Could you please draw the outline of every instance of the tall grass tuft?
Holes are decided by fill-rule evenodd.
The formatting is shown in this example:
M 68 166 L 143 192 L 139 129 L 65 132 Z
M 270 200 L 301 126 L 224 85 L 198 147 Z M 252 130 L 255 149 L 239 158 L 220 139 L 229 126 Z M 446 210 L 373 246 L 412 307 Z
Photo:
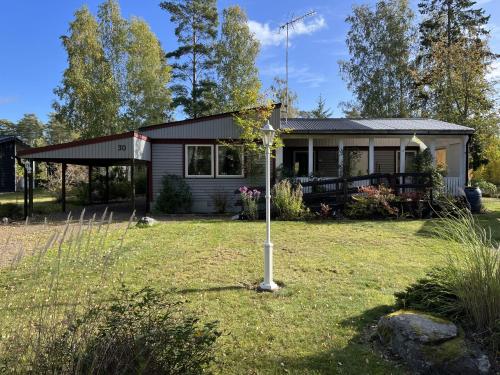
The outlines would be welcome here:
M 472 324 L 475 332 L 491 339 L 496 348 L 500 342 L 500 295 L 500 246 L 492 241 L 490 231 L 480 226 L 472 214 L 467 210 L 454 209 L 448 210 L 443 214 L 438 226 L 434 229 L 437 235 L 446 240 L 455 243 L 459 246 L 451 246 L 447 256 L 446 273 L 449 278 L 449 283 Z
M 105 211 L 99 220 L 94 216 L 88 220 L 84 220 L 84 211 L 74 224 L 70 213 L 63 227 L 57 227 L 54 231 L 44 242 L 40 241 L 34 244 L 32 249 L 24 249 L 21 245 L 17 254 L 7 267 L 0 268 L 0 372 L 13 373 L 33 372 L 33 365 L 45 357 L 48 348 L 67 327 L 77 321 L 79 316 L 90 308 L 99 305 L 106 294 L 106 289 L 120 280 L 110 280 L 112 274 L 109 269 L 122 254 L 124 239 L 132 223 L 133 213 L 125 227 L 121 232 L 110 234 L 113 215 Z

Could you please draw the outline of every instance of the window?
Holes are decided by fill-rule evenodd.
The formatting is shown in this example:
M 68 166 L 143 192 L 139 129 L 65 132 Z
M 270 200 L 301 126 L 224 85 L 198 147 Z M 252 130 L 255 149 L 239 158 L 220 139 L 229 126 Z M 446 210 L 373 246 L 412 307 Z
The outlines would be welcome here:
M 243 146 L 239 145 L 227 146 L 217 145 L 217 177 L 244 177 L 243 162 Z
M 417 154 L 417 150 L 406 150 L 405 153 L 405 172 L 408 173 L 414 172 L 414 161 Z M 396 173 L 399 173 L 400 157 L 400 153 L 399 149 L 396 153 Z
M 214 172 L 213 167 L 213 145 L 185 145 L 185 173 L 186 177 L 213 177 Z

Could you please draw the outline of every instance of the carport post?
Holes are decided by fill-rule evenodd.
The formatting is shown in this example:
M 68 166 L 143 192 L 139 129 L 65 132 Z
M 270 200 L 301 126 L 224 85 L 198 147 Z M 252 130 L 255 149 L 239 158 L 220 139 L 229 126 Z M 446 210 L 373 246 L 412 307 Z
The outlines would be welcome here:
M 136 203 L 135 200 L 136 200 L 135 193 L 135 186 L 134 165 L 135 167 L 134 159 L 132 159 L 130 169 L 131 167 L 131 195 L 132 205 L 132 209 L 135 210 Z
M 106 166 L 105 185 L 105 202 L 108 203 L 109 203 L 109 166 Z
M 62 212 L 66 212 L 66 169 L 67 167 L 66 163 L 62 163 L 62 195 L 61 199 L 62 207 Z
M 27 218 L 28 216 L 28 174 L 27 169 L 25 164 L 23 162 L 24 180 L 24 217 Z
M 151 209 L 152 191 L 152 162 L 148 160 L 147 165 L 147 182 L 146 203 L 146 211 L 149 213 Z
M 92 204 L 92 169 L 93 169 L 92 165 L 89 165 L 88 168 L 88 203 L 91 204 Z
M 28 185 L 29 183 L 28 194 L 29 198 L 28 209 L 28 214 L 31 218 L 33 215 L 33 181 L 34 181 L 33 177 L 34 169 L 33 170 L 34 165 L 32 160 L 29 160 L 29 165 L 30 165 L 28 177 L 29 179 Z

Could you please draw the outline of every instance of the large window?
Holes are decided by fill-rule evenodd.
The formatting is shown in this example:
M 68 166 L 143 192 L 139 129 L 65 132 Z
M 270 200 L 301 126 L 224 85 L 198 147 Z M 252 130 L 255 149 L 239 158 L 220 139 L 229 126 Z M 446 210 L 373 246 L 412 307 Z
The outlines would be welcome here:
M 186 145 L 185 154 L 185 173 L 186 177 L 213 177 L 214 173 L 213 164 L 213 145 Z
M 222 145 L 217 145 L 217 177 L 244 177 L 243 162 L 243 146 L 239 145 L 226 146 Z

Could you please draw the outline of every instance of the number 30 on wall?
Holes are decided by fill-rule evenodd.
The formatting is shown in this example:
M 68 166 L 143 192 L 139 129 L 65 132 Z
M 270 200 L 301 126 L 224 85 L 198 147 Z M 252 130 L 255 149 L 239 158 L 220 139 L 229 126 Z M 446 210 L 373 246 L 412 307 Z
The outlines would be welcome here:
M 122 144 L 119 144 L 118 147 L 118 151 L 125 151 L 126 149 L 126 145 Z

